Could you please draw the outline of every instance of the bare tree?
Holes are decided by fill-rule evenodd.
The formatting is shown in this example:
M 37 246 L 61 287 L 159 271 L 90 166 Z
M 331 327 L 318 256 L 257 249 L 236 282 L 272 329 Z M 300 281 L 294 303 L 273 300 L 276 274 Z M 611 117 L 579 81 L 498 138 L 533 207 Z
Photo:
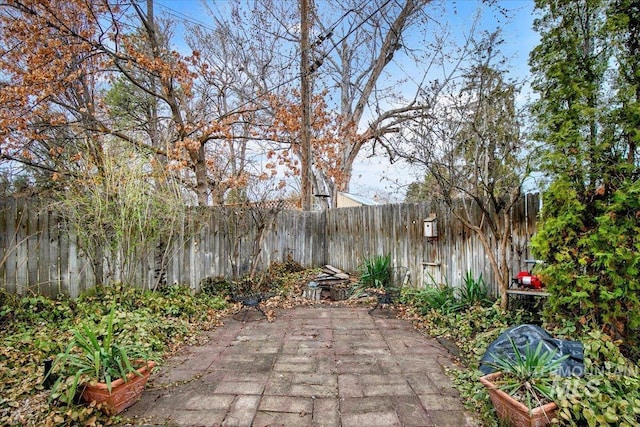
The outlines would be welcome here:
M 195 89 L 202 102 L 201 110 L 207 110 L 212 118 L 236 117 L 229 125 L 225 136 L 216 147 L 219 154 L 217 158 L 224 161 L 217 170 L 224 171 L 229 183 L 224 194 L 224 201 L 234 203 L 245 201 L 250 191 L 247 185 L 272 178 L 275 168 L 265 169 L 264 165 L 268 153 L 292 150 L 297 142 L 290 139 L 273 140 L 272 124 L 274 120 L 273 102 L 283 93 L 290 93 L 297 83 L 296 27 L 299 17 L 296 9 L 283 2 L 263 0 L 255 7 L 249 7 L 245 1 L 229 2 L 225 14 L 218 11 L 215 5 L 208 5 L 213 26 L 188 24 L 187 42 L 208 65 L 208 72 L 195 81 Z M 280 169 L 283 178 L 290 177 L 293 171 Z
M 415 99 L 403 99 L 397 91 L 398 78 L 390 77 L 388 68 L 397 56 L 405 56 L 416 47 L 405 36 L 406 30 L 426 23 L 422 15 L 430 2 L 425 0 L 408 0 L 400 2 L 378 1 L 370 2 L 359 10 L 353 2 L 343 5 L 344 10 L 358 10 L 349 25 L 336 30 L 342 31 L 341 35 L 333 35 L 334 45 L 331 54 L 327 56 L 326 68 L 321 75 L 328 80 L 327 86 L 335 85 L 338 91 L 343 140 L 339 165 L 343 176 L 341 181 L 329 180 L 320 168 L 315 171 L 317 181 L 335 200 L 337 191 L 348 191 L 355 159 L 367 143 L 373 142 L 384 136 L 398 131 L 398 126 L 423 108 Z
M 208 205 L 217 182 L 212 182 L 207 168 L 217 160 L 208 156 L 208 148 L 224 137 L 230 118 L 202 114 L 194 100 L 193 89 L 196 76 L 206 76 L 208 67 L 195 52 L 190 56 L 180 54 L 170 48 L 168 27 L 159 23 L 152 15 L 153 1 L 147 2 L 147 10 L 138 2 L 123 0 L 112 2 L 105 1 L 39 2 L 24 0 L 2 4 L 0 42 L 5 53 L 1 65 L 3 80 L 0 86 L 0 106 L 3 118 L 0 122 L 0 132 L 7 136 L 1 141 L 3 158 L 58 172 L 57 159 L 65 166 L 88 156 L 99 165 L 101 144 L 108 138 L 116 138 L 133 146 L 150 161 L 163 160 L 162 165 L 173 170 L 200 205 Z M 109 101 L 104 95 L 109 92 L 117 99 Z M 22 31 L 26 24 L 31 31 Z
M 232 250 L 227 253 L 230 262 L 233 277 L 238 278 L 244 274 L 248 274 L 249 279 L 254 280 L 262 261 L 262 251 L 265 239 L 275 223 L 279 214 L 285 207 L 285 201 L 276 183 L 267 181 L 250 188 L 257 193 L 250 196 L 253 201 L 245 201 L 227 206 L 225 237 L 228 245 Z
M 476 57 L 459 81 L 450 81 L 445 90 L 438 88 L 437 102 L 427 115 L 422 116 L 406 134 L 406 140 L 396 140 L 392 147 L 394 153 L 412 163 L 421 165 L 426 169 L 428 180 L 437 185 L 434 191 L 450 208 L 454 216 L 477 235 L 486 250 L 501 293 L 501 305 L 506 308 L 508 287 L 511 279 L 509 268 L 509 250 L 511 241 L 512 209 L 521 195 L 522 183 L 530 171 L 525 157 L 525 141 L 520 132 L 520 115 L 516 109 L 515 98 L 518 90 L 515 83 L 506 81 L 504 72 L 495 67 L 502 59 L 498 51 L 499 33 L 494 33 L 477 45 Z
M 427 12 L 438 13 L 438 9 L 427 0 L 383 1 L 365 2 L 353 0 L 342 4 L 321 3 L 317 5 L 312 33 L 312 64 L 308 72 L 312 73 L 314 92 L 312 99 L 312 135 L 313 153 L 312 166 L 314 192 L 333 195 L 338 191 L 348 191 L 354 162 L 363 148 L 399 131 L 400 126 L 431 107 L 418 95 L 425 90 L 426 76 L 445 61 L 446 29 L 439 26 Z M 233 98 L 237 109 L 250 99 L 261 110 L 259 123 L 267 125 L 263 118 L 281 119 L 273 103 L 290 105 L 287 134 L 260 134 L 264 142 L 272 141 L 271 150 L 288 150 L 298 157 L 303 155 L 298 145 L 302 123 L 291 119 L 295 115 L 301 117 L 300 96 L 295 89 L 299 77 L 291 70 L 298 70 L 299 18 L 289 3 L 272 0 L 261 0 L 252 5 L 250 14 L 246 5 L 240 2 L 231 8 L 231 13 L 226 15 L 212 11 L 216 19 L 216 45 L 205 31 L 192 31 L 198 49 L 216 51 L 216 57 L 232 67 L 233 81 L 228 80 L 225 93 Z M 413 71 L 420 71 L 411 79 L 398 67 L 406 61 Z M 440 78 L 440 82 L 448 80 L 459 60 L 455 60 Z M 315 108 L 322 108 L 327 114 L 316 115 Z M 397 90 L 401 86 L 408 89 L 405 94 Z M 406 35 L 410 29 L 414 30 L 411 37 Z

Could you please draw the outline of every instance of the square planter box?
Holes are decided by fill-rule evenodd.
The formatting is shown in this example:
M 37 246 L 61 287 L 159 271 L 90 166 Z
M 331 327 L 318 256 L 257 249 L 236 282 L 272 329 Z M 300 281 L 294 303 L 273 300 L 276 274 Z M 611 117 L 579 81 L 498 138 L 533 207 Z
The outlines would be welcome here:
M 487 389 L 490 397 L 499 418 L 507 422 L 512 426 L 517 427 L 541 427 L 549 425 L 551 420 L 555 417 L 557 410 L 557 405 L 553 402 L 534 408 L 530 412 L 526 405 L 516 400 L 511 396 L 498 388 L 494 381 L 502 375 L 500 371 L 480 377 L 481 382 Z
M 152 369 L 156 364 L 149 360 L 147 364 L 137 369 L 141 376 L 131 373 L 127 375 L 127 383 L 121 378 L 111 382 L 111 392 L 110 394 L 106 383 L 85 384 L 86 385 L 81 397 L 87 402 L 103 403 L 102 411 L 110 415 L 115 415 L 120 413 L 135 403 L 139 400 L 144 389 Z

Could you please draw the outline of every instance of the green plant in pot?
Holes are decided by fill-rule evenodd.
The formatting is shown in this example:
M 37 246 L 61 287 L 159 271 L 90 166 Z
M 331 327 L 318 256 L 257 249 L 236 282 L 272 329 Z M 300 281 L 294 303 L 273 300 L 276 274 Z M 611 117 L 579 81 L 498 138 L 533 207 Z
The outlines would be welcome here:
M 555 352 L 548 352 L 540 341 L 535 349 L 527 344 L 522 353 L 514 342 L 510 339 L 514 354 L 513 357 L 503 354 L 492 354 L 493 362 L 489 364 L 497 371 L 480 378 L 481 383 L 486 387 L 499 418 L 514 426 L 540 427 L 550 424 L 557 410 L 557 406 L 553 401 L 553 384 L 556 374 L 562 363 L 568 356 L 555 357 Z
M 115 307 L 112 308 L 104 324 L 83 323 L 73 331 L 73 338 L 64 352 L 57 355 L 54 370 L 71 374 L 67 377 L 62 376 L 54 385 L 52 396 L 68 403 L 73 402 L 77 391 L 82 390 L 82 400 L 102 404 L 101 409 L 109 414 L 117 414 L 133 404 L 139 399 L 155 362 L 148 360 L 142 346 L 119 343 L 114 329 Z

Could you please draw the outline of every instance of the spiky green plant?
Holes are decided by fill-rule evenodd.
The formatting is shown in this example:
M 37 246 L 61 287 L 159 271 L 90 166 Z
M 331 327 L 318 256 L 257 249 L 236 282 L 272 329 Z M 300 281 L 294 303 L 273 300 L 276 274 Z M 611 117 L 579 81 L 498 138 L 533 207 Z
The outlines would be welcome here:
M 365 258 L 359 268 L 359 272 L 360 276 L 358 282 L 352 287 L 350 292 L 352 296 L 360 296 L 365 293 L 369 289 L 376 289 L 380 291 L 388 291 L 391 289 L 392 279 L 391 256 L 389 254 L 385 255 L 379 255 L 369 258 Z
M 554 376 L 560 367 L 563 361 L 567 359 L 570 355 L 565 355 L 555 358 L 556 352 L 544 350 L 542 340 L 534 350 L 527 342 L 523 354 L 511 338 L 509 338 L 514 354 L 512 358 L 505 354 L 492 354 L 493 361 L 489 364 L 502 373 L 501 377 L 494 381 L 500 389 L 521 401 L 528 407 L 530 412 L 533 408 L 541 405 L 543 399 L 554 400 L 552 389 Z
M 87 379 L 105 383 L 110 394 L 112 387 L 112 382 L 121 378 L 127 381 L 127 375 L 131 373 L 141 376 L 132 362 L 137 359 L 147 359 L 140 346 L 122 344 L 117 342 L 114 330 L 115 306 L 112 306 L 110 313 L 106 320 L 106 331 L 102 334 L 102 328 L 98 325 L 83 323 L 77 328 L 73 330 L 73 339 L 69 344 L 64 352 L 57 356 L 54 370 L 67 369 L 71 374 L 73 378 L 62 399 L 68 403 L 73 401 L 79 385 Z M 62 377 L 54 384 L 53 393 L 59 388 L 62 382 L 66 382 L 66 378 Z
M 387 288 L 391 283 L 392 276 L 391 265 L 391 259 L 389 254 L 385 255 L 380 255 L 365 259 L 361 267 L 361 271 L 360 282 L 372 288 Z
M 477 279 L 476 279 L 470 271 L 466 272 L 462 285 L 458 291 L 458 301 L 464 308 L 475 304 L 486 305 L 490 305 L 492 302 L 489 297 L 489 291 L 488 287 L 481 273 Z

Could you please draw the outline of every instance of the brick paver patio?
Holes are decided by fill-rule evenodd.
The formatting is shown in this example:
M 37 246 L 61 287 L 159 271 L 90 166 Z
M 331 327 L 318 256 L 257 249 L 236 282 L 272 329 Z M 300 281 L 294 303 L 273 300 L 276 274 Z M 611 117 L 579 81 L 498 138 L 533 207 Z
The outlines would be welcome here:
M 124 414 L 137 424 L 179 426 L 340 426 L 344 427 L 405 426 L 472 426 L 477 425 L 471 416 L 463 410 L 462 402 L 443 369 L 453 364 L 451 357 L 438 342 L 415 331 L 410 324 L 402 320 L 381 318 L 369 315 L 366 308 L 359 308 L 319 305 L 278 311 L 275 321 L 241 322 L 227 318 L 224 326 L 208 333 L 210 340 L 207 344 L 188 348 L 154 373 L 141 400 Z

